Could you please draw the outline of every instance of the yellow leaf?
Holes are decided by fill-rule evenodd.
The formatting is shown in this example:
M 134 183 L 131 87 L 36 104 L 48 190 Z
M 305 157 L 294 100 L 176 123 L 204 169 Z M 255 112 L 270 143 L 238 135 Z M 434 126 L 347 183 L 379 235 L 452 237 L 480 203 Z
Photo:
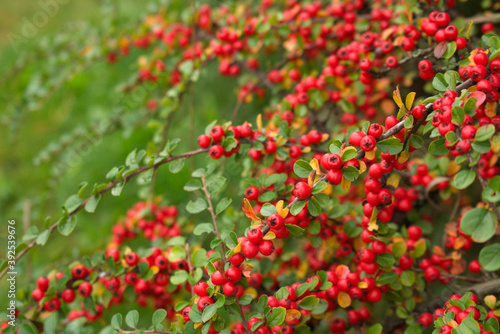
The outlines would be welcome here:
M 197 329 L 203 326 L 203 322 L 199 322 L 194 324 L 194 328 Z
M 415 98 L 416 93 L 414 92 L 410 92 L 407 96 L 405 102 L 405 103 L 407 110 L 411 110 L 412 108 L 413 103 Z
M 248 288 L 244 290 L 244 294 L 248 294 L 248 295 L 252 296 L 253 299 L 256 299 L 258 297 L 258 293 L 255 288 L 251 287 Z
M 334 84 L 339 90 L 343 91 L 345 88 L 345 83 L 343 79 L 339 76 L 335 76 L 334 83 Z
M 303 154 L 304 153 L 310 153 L 311 151 L 311 147 L 309 146 L 305 147 L 302 149 Z
M 407 161 L 409 157 L 409 155 L 407 151 L 406 150 L 401 152 L 398 158 L 398 162 L 401 163 L 403 163 Z
M 388 179 L 386 183 L 388 185 L 392 186 L 396 189 L 397 189 L 399 184 L 400 178 L 399 174 L 393 173 Z
M 324 132 L 321 136 L 321 142 L 324 142 L 328 140 L 329 138 L 329 134 L 325 133 Z
M 365 152 L 365 157 L 369 160 L 373 160 L 375 157 L 375 149 L 373 149 L 373 150 Z M 361 172 L 360 173 L 361 175 Z
M 340 155 L 342 156 L 344 152 L 349 151 L 347 150 L 352 150 L 357 152 L 357 149 L 355 147 L 351 146 L 348 146 L 340 150 Z
M 342 177 L 341 186 L 344 191 L 348 189 L 349 189 L 350 185 L 351 185 L 351 181 L 348 180 L 344 177 Z
M 286 218 L 289 212 L 289 209 L 286 208 L 282 210 L 280 215 L 284 218 Z
M 399 85 L 398 84 L 395 91 L 393 91 L 393 98 L 398 107 L 401 107 L 403 104 L 401 96 L 399 89 Z
M 263 223 L 259 220 L 254 220 L 256 221 L 252 221 L 251 228 L 257 228 L 263 226 Z
M 287 141 L 285 141 L 287 140 L 282 137 L 284 136 L 279 136 L 276 141 L 276 145 L 279 147 L 283 146 Z
M 251 205 L 248 199 L 244 198 L 243 201 L 242 210 L 247 217 L 252 220 L 259 220 L 255 214 Z
M 276 238 L 276 236 L 274 232 L 270 231 L 263 237 L 263 240 L 272 240 Z
M 349 294 L 343 291 L 340 291 L 338 295 L 338 303 L 340 307 L 345 308 L 349 307 L 351 304 L 351 298 Z
M 301 318 L 301 314 L 300 311 L 293 309 L 288 309 L 286 312 L 286 317 L 285 317 L 288 322 L 299 319 Z
M 152 267 L 150 268 L 155 275 L 160 271 L 159 267 L 155 265 L 152 265 L 154 266 L 150 266 Z
M 302 278 L 306 275 L 308 271 L 309 265 L 307 261 L 302 261 L 297 272 L 297 276 L 298 278 Z
M 309 162 L 311 163 L 309 163 L 312 168 L 317 172 L 315 173 L 321 174 L 321 172 L 318 161 L 316 158 L 314 158 Z
M 456 328 L 460 325 L 454 320 L 450 320 L 448 324 L 449 325 L 453 328 Z
M 241 251 L 241 246 L 242 248 L 241 243 L 240 241 L 237 246 L 231 251 L 236 254 L 236 253 L 240 253 Z
M 466 39 L 469 39 L 470 33 L 473 23 L 472 19 L 470 22 L 469 20 L 469 22 L 466 34 Z
M 257 127 L 260 132 L 262 132 L 262 114 L 259 114 L 257 117 L 256 121 Z
M 284 202 L 285 201 L 281 200 L 277 202 L 275 206 L 277 214 L 281 215 L 281 212 L 283 208 Z
M 359 173 L 360 175 L 364 173 L 367 169 L 366 163 L 364 161 L 360 160 L 359 161 L 359 165 L 360 165 L 359 169 Z M 372 150 L 373 152 L 376 150 Z

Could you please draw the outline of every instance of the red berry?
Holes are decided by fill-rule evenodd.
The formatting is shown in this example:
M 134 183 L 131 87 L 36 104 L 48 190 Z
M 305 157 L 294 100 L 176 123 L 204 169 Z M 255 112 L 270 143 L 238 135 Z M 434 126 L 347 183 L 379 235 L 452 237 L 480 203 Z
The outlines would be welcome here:
M 307 199 L 311 196 L 312 192 L 312 189 L 307 183 L 303 182 L 298 182 L 295 186 L 295 195 L 301 200 Z

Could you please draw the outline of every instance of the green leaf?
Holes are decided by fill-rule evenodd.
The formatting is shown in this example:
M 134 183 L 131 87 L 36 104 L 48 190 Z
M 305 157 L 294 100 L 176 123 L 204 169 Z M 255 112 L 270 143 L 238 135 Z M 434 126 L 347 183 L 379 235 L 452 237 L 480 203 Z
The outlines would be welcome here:
M 448 150 L 445 146 L 445 139 L 443 138 L 441 138 L 430 143 L 428 150 L 429 152 L 430 153 L 434 155 L 439 156 L 443 155 L 448 154 Z
M 50 230 L 46 230 L 40 234 L 37 238 L 36 240 L 36 244 L 44 246 L 47 241 L 50 235 Z
M 352 166 L 344 166 L 343 168 L 342 166 L 342 171 L 343 175 L 347 180 L 352 181 L 356 180 L 359 176 L 359 170 L 356 168 Z
M 168 255 L 168 259 L 170 262 L 174 262 L 181 259 L 185 259 L 186 257 L 186 251 L 184 247 L 182 246 L 176 245 L 178 246 L 173 246 L 170 250 L 169 254 Z
M 57 227 L 58 231 L 64 236 L 68 236 L 74 229 L 76 225 L 77 221 L 77 220 L 76 216 L 72 216 L 70 217 L 66 217 L 61 219 L 58 224 Z
M 399 139 L 395 138 L 389 138 L 377 142 L 376 147 L 383 153 L 387 153 L 388 151 L 391 155 L 395 155 L 401 152 L 403 148 L 403 145 Z
M 394 272 L 386 272 L 378 277 L 377 279 L 377 283 L 383 285 L 392 283 L 398 278 L 398 274 Z
M 95 211 L 95 210 L 102 196 L 101 194 L 96 194 L 87 201 L 85 205 L 85 210 L 90 213 L 96 212 Z
M 348 161 L 356 157 L 357 153 L 357 150 L 353 149 L 348 149 L 344 151 L 341 157 L 341 160 L 344 162 Z
M 189 277 L 187 271 L 183 270 L 177 270 L 179 271 L 175 271 L 174 276 L 173 274 L 170 278 L 170 282 L 175 285 L 178 285 L 184 283 Z
M 315 217 L 320 215 L 321 213 L 321 207 L 317 201 L 313 198 L 311 198 L 308 202 L 308 211 L 311 215 Z
M 500 243 L 497 243 L 485 246 L 479 253 L 479 261 L 482 267 L 483 268 L 488 271 L 495 271 L 500 269 Z
M 125 318 L 125 321 L 128 326 L 134 329 L 138 327 L 137 326 L 139 319 L 139 312 L 136 310 L 132 310 L 128 312 Z
M 218 215 L 226 209 L 231 204 L 232 200 L 232 199 L 226 197 L 221 200 L 220 201 L 217 205 L 216 210 L 216 215 Z
M 215 304 L 211 304 L 204 309 L 202 315 L 202 322 L 206 322 L 212 318 L 215 314 L 217 310 L 217 306 Z
M 473 208 L 465 213 L 465 214 L 462 218 L 460 225 L 460 228 L 462 232 L 470 236 L 475 242 L 482 243 L 487 241 L 492 238 L 495 233 L 498 223 L 493 217 L 490 211 L 486 209 L 482 208 Z
M 207 258 L 207 253 L 205 249 L 201 248 L 194 251 L 191 256 L 191 263 L 192 263 L 194 267 L 202 267 L 205 265 Z
M 377 323 L 378 324 L 376 324 L 372 326 L 367 330 L 366 334 L 378 334 L 382 333 L 383 328 L 382 325 Z
M 66 200 L 64 205 L 68 211 L 68 212 L 72 212 L 78 208 L 83 202 L 83 200 L 77 195 L 72 195 Z
M 246 305 L 250 304 L 252 300 L 252 296 L 247 294 L 246 294 L 242 296 L 239 302 L 242 305 Z
M 476 133 L 475 138 L 476 141 L 483 141 L 487 140 L 491 138 L 495 132 L 495 128 L 493 124 L 487 124 L 489 125 L 484 125 L 479 128 Z
M 302 299 L 298 305 L 299 306 L 304 309 L 307 310 L 311 310 L 318 305 L 319 301 L 316 296 L 312 295 L 310 296 L 308 296 Z
M 432 82 L 432 86 L 437 90 L 441 92 L 443 92 L 447 90 L 448 89 L 448 85 L 442 73 L 437 73 L 434 78 Z
M 114 329 L 118 330 L 121 329 L 122 324 L 123 320 L 122 314 L 118 313 L 114 315 L 113 316 L 111 320 L 111 325 Z
M 307 202 L 305 201 L 300 201 L 296 203 L 295 203 L 292 207 L 290 211 L 291 214 L 295 216 L 296 215 L 302 211 L 305 206 Z
M 401 275 L 400 279 L 402 284 L 405 286 L 410 287 L 414 284 L 415 280 L 415 273 L 409 270 L 405 270 Z
M 56 312 L 52 312 L 50 316 L 44 321 L 44 329 L 46 334 L 55 334 L 57 329 L 58 323 L 58 313 Z
M 469 317 L 466 317 L 458 327 L 453 330 L 455 334 L 479 334 L 480 332 L 480 328 L 478 324 L 474 319 L 470 319 Z
M 450 41 L 452 42 L 448 42 L 445 53 L 444 53 L 442 57 L 445 59 L 447 59 L 451 58 L 456 51 L 457 49 L 457 45 L 455 41 Z
M 216 232 L 212 223 L 202 223 L 197 225 L 196 226 L 193 232 L 194 235 L 200 235 L 204 233 L 209 233 Z
M 452 119 L 455 124 L 460 125 L 463 123 L 465 118 L 465 114 L 464 109 L 459 106 L 456 106 L 452 108 Z
M 325 189 L 328 185 L 325 181 L 320 181 L 315 184 L 312 189 L 312 194 L 316 194 L 319 193 Z
M 420 136 L 413 134 L 410 137 L 409 142 L 412 147 L 416 149 L 418 149 L 422 147 L 424 143 L 423 139 Z
M 197 190 L 202 188 L 202 182 L 198 179 L 192 179 L 184 186 L 184 190 L 189 192 Z
M 276 213 L 277 212 L 275 206 L 271 204 L 267 203 L 265 203 L 262 207 L 260 211 L 260 214 L 266 217 L 267 217 L 271 215 Z
M 289 291 L 286 287 L 282 287 L 275 293 L 275 297 L 279 300 L 281 300 L 287 298 L 288 298 L 289 292 Z
M 152 320 L 152 324 L 154 328 L 161 324 L 162 321 L 166 318 L 167 312 L 163 309 L 158 309 L 153 313 Z
M 458 189 L 464 189 L 466 188 L 473 183 L 476 177 L 476 175 L 474 171 L 470 169 L 465 169 L 467 170 L 461 170 L 461 171 L 457 173 L 452 182 L 452 186 Z
M 290 233 L 295 236 L 302 236 L 305 230 L 299 226 L 291 224 L 285 224 L 285 226 Z
M 208 206 L 206 202 L 206 201 L 201 198 L 197 198 L 195 202 L 190 201 L 187 205 L 186 208 L 186 209 L 189 213 L 194 214 L 204 211 Z
M 388 253 L 386 253 L 378 255 L 376 260 L 377 262 L 380 266 L 385 268 L 390 267 L 395 263 L 395 258 L 392 254 Z
M 313 170 L 312 166 L 307 162 L 303 160 L 297 160 L 294 165 L 294 172 L 298 177 L 303 178 L 307 178 L 312 170 Z
M 284 322 L 286 314 L 286 309 L 282 306 L 272 309 L 272 311 L 267 317 L 267 326 L 271 327 L 278 326 L 279 326 Z
M 181 171 L 184 166 L 185 160 L 185 158 L 181 158 L 173 161 L 169 163 L 169 171 L 174 174 L 175 174 Z
M 39 231 L 37 226 L 31 226 L 26 232 L 23 237 L 22 240 L 24 241 L 28 241 L 37 238 L 39 234 Z

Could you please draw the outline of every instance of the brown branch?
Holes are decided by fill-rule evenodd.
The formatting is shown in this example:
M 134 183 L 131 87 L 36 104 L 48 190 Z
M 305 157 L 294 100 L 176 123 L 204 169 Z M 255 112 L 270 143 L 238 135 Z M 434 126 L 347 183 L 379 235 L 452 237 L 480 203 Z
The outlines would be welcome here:
M 68 214 L 68 218 L 73 216 L 84 208 L 87 202 L 91 199 L 99 195 L 102 195 L 106 193 L 121 182 L 126 182 L 138 175 L 153 168 L 170 162 L 179 159 L 184 158 L 188 158 L 195 155 L 203 153 L 208 151 L 208 149 L 199 149 L 197 150 L 188 152 L 174 156 L 167 157 L 151 166 L 145 166 L 138 169 L 134 172 L 126 176 L 121 180 L 114 181 L 109 183 L 107 187 L 102 190 L 98 193 L 91 196 L 86 199 L 74 210 Z M 36 246 L 36 239 L 29 243 L 26 248 L 19 252 L 14 261 L 16 263 L 30 250 Z M 56 229 L 60 222 L 57 222 L 49 227 L 50 234 Z M 7 266 L 0 274 L 0 279 L 4 277 L 8 270 Z
M 239 303 L 238 298 L 235 298 L 235 303 L 239 306 L 240 312 L 241 321 L 244 327 L 244 329 L 247 334 L 251 334 L 251 332 L 247 327 L 247 321 L 245 319 L 244 314 L 242 309 L 242 305 Z
M 118 334 L 134 334 L 138 333 L 151 334 L 171 334 L 173 333 L 169 331 L 153 330 L 145 330 L 137 329 L 132 331 L 118 330 Z
M 212 218 L 214 225 L 216 235 L 221 242 L 220 244 L 222 255 L 223 265 L 225 265 L 227 261 L 226 259 L 225 252 L 225 245 L 224 241 L 222 241 L 217 222 L 217 218 L 212 204 L 211 196 L 207 188 L 205 175 L 202 175 L 202 182 L 203 186 L 202 189 L 205 194 L 209 206 L 208 209 L 212 217 Z

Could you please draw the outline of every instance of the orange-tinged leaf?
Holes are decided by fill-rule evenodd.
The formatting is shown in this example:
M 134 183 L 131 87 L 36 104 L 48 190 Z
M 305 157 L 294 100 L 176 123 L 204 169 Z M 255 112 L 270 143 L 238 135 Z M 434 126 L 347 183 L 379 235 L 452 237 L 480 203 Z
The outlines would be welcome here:
M 262 132 L 262 114 L 258 114 L 256 121 L 257 126 L 258 130 Z
M 262 222 L 263 221 L 258 220 L 254 220 L 253 222 L 252 220 L 251 228 L 256 228 L 260 227 L 264 225 Z
M 497 302 L 497 298 L 493 295 L 489 295 L 484 298 L 484 299 L 485 304 L 491 309 L 495 309 L 496 303 Z
M 343 91 L 345 88 L 345 83 L 341 76 L 335 76 L 334 83 L 334 84 L 339 90 Z
M 274 232 L 270 231 L 263 237 L 263 240 L 272 240 L 276 238 L 276 236 Z
M 403 104 L 399 88 L 399 86 L 398 84 L 395 91 L 393 91 L 393 98 L 398 107 L 400 108 Z
M 375 207 L 373 210 L 372 215 L 369 222 L 368 229 L 370 231 L 377 231 L 379 227 L 377 223 L 378 209 Z
M 255 214 L 251 205 L 248 199 L 244 198 L 243 201 L 242 209 L 244 213 L 249 219 L 254 220 L 259 220 Z
M 491 118 L 495 117 L 497 113 L 496 111 L 497 107 L 497 103 L 496 102 L 492 103 L 493 102 L 487 102 L 485 108 L 485 115 Z
M 466 271 L 467 265 L 465 259 L 459 259 L 461 260 L 454 261 L 451 269 L 450 272 L 453 275 L 457 275 L 461 274 Z
M 160 271 L 159 267 L 155 265 L 151 266 L 150 268 L 155 275 Z
M 399 184 L 400 178 L 399 174 L 393 173 L 388 179 L 386 183 L 386 185 L 388 185 L 392 186 L 396 189 L 397 189 Z
M 407 110 L 411 110 L 412 108 L 413 103 L 415 98 L 416 93 L 414 92 L 412 92 L 408 94 L 406 98 L 405 103 Z
M 458 226 L 457 222 L 450 222 L 445 225 L 445 233 L 450 236 L 456 237 L 457 236 Z
M 317 171 L 313 169 L 310 173 L 308 177 L 308 184 L 311 188 L 313 187 L 316 176 Z
M 350 185 L 351 185 L 351 181 L 347 180 L 344 176 L 342 177 L 341 186 L 344 191 L 348 189 L 349 189 Z
M 460 165 L 456 164 L 455 161 L 450 161 L 450 162 L 448 165 L 446 173 L 449 177 L 450 176 L 457 174 L 460 169 L 461 169 Z
M 276 145 L 279 147 L 283 146 L 287 141 L 283 136 L 279 136 L 276 141 Z
M 462 236 L 460 236 L 455 239 L 455 242 L 453 246 L 453 249 L 458 250 L 462 248 L 465 244 L 466 243 L 466 239 Z
M 391 115 L 395 113 L 396 108 L 393 102 L 389 99 L 384 99 L 381 103 L 380 102 L 381 106 L 383 113 L 387 115 Z
M 290 209 L 286 208 L 282 210 L 280 215 L 284 218 L 286 218 L 289 212 L 289 210 Z
M 194 324 L 194 328 L 197 329 L 203 326 L 203 322 L 199 322 Z
M 328 140 L 330 136 L 329 135 L 328 133 L 323 133 L 321 136 L 321 142 L 324 142 Z
M 349 307 L 351 304 L 351 298 L 349 294 L 343 291 L 340 291 L 338 295 L 338 303 L 340 307 L 345 308 Z
M 453 328 L 456 328 L 460 325 L 454 320 L 450 320 L 448 324 L 450 326 Z
M 303 154 L 304 153 L 310 153 L 311 151 L 311 147 L 309 146 L 305 147 L 302 149 Z
M 301 318 L 301 314 L 300 311 L 293 309 L 288 309 L 286 312 L 286 314 L 285 319 L 289 322 L 295 320 L 297 320 Z
M 339 279 L 346 279 L 347 277 L 350 273 L 350 268 L 345 265 L 339 265 L 336 269 L 336 273 Z
M 362 281 L 358 283 L 358 287 L 361 289 L 365 289 L 368 288 L 368 283 Z

